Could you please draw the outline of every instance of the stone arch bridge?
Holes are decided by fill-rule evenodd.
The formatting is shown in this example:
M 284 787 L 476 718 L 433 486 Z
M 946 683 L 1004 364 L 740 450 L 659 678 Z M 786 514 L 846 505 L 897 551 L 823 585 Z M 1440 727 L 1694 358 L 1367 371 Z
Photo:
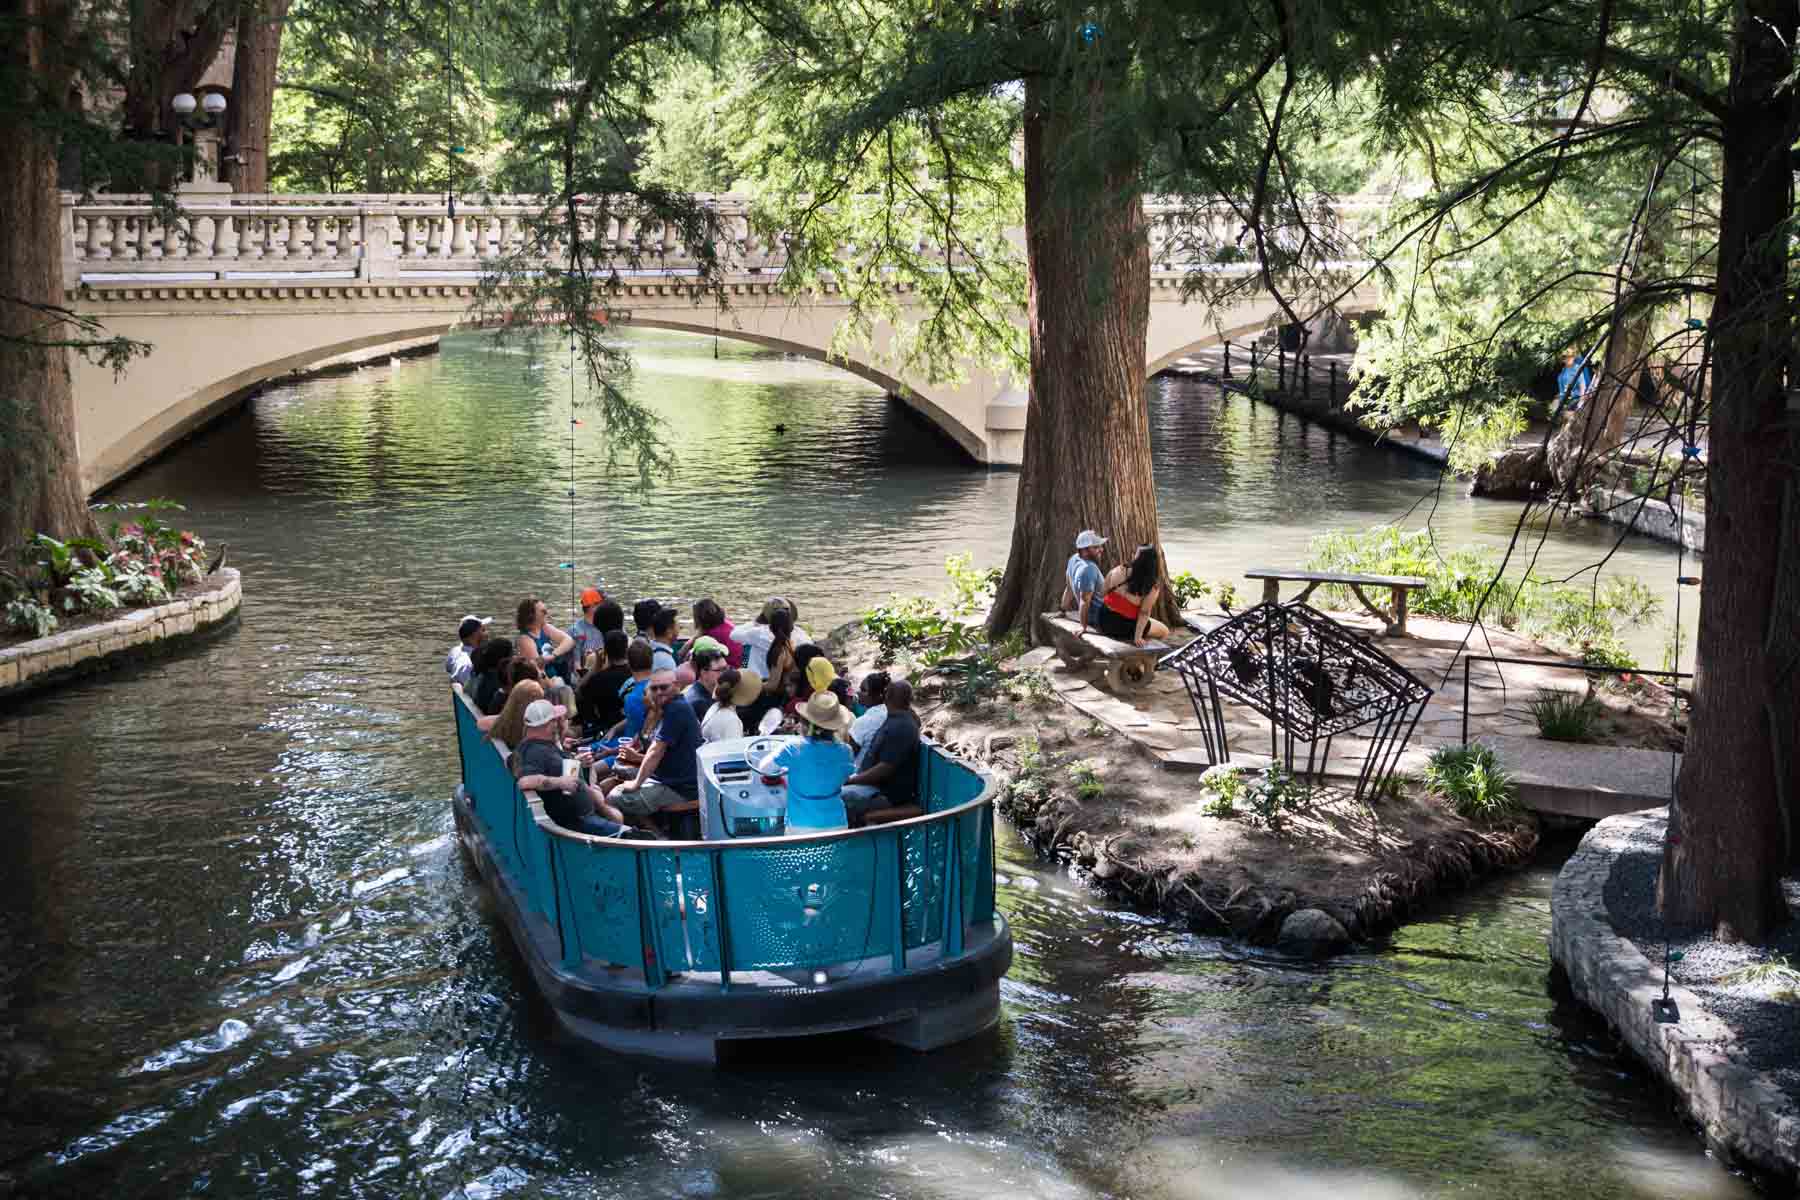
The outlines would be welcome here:
M 151 343 L 155 350 L 116 380 L 110 370 L 76 360 L 73 367 L 83 478 L 90 491 L 104 488 L 235 404 L 259 383 L 351 356 L 437 336 L 466 325 L 484 261 L 518 248 L 536 204 L 528 196 L 448 209 L 437 196 L 232 196 L 184 197 L 181 219 L 166 225 L 144 197 L 65 198 L 62 253 L 68 306 L 103 323 L 108 332 Z M 625 272 L 619 303 L 635 325 L 720 335 L 831 362 L 880 386 L 943 432 L 975 463 L 1015 466 L 1021 459 L 1027 396 L 1006 377 L 978 369 L 959 385 L 900 378 L 872 360 L 831 358 L 829 350 L 846 302 L 830 291 L 796 297 L 779 290 L 783 247 L 753 236 L 744 204 L 722 197 L 717 206 L 736 238 L 723 279 L 727 308 L 695 298 L 693 255 L 666 229 L 614 220 L 607 240 L 634 249 L 645 269 Z M 1277 320 L 1277 305 L 1259 288 L 1226 309 L 1184 302 L 1181 264 L 1160 260 L 1153 271 L 1147 365 L 1152 374 L 1200 347 L 1261 332 Z M 1151 205 L 1153 253 L 1175 244 L 1167 228 L 1176 207 Z M 1373 295 L 1357 294 L 1342 308 L 1365 309 Z

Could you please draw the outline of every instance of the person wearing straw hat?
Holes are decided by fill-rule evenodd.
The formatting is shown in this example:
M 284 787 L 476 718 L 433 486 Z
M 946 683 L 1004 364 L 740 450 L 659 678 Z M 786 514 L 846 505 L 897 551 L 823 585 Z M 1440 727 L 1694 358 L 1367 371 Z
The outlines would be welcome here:
M 837 736 L 848 729 L 853 717 L 832 691 L 815 692 L 797 712 L 806 734 L 802 740 L 788 743 L 766 758 L 756 768 L 765 775 L 786 775 L 788 798 L 785 830 L 790 834 L 819 832 L 847 828 L 848 821 L 841 790 L 854 768 L 852 752 Z
M 754 703 L 761 694 L 763 681 L 757 673 L 746 669 L 742 671 L 727 668 L 719 677 L 714 692 L 714 702 L 701 726 L 703 742 L 709 743 L 743 737 L 745 731 L 739 708 Z

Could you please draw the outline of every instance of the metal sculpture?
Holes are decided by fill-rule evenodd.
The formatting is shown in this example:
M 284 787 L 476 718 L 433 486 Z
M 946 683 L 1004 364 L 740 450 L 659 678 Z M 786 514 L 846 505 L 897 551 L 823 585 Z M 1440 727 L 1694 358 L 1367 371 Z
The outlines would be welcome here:
M 1297 744 L 1306 743 L 1305 775 L 1324 770 L 1333 738 L 1371 725 L 1368 750 L 1354 790 L 1359 800 L 1371 786 L 1378 788 L 1394 771 L 1433 691 L 1408 670 L 1348 628 L 1303 603 L 1263 603 L 1245 611 L 1163 659 L 1163 664 L 1180 674 L 1196 715 L 1211 763 L 1230 761 L 1222 698 L 1248 706 L 1270 721 L 1271 756 L 1295 774 Z

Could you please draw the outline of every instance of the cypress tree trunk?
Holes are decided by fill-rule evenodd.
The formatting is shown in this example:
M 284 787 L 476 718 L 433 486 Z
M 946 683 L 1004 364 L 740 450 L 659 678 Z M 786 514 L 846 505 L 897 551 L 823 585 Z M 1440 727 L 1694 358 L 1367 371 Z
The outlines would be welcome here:
M 1793 621 L 1800 557 L 1791 510 L 1783 520 L 1795 473 L 1783 385 L 1791 332 L 1786 306 L 1786 243 L 1790 206 L 1789 148 L 1796 135 L 1795 105 L 1786 79 L 1794 64 L 1795 11 L 1785 0 L 1751 0 L 1738 8 L 1727 117 L 1724 123 L 1718 287 L 1711 322 L 1714 355 L 1707 492 L 1708 533 L 1692 718 L 1671 832 L 1676 836 L 1659 879 L 1659 909 L 1674 928 L 1713 930 L 1721 939 L 1760 942 L 1787 916 L 1779 884 L 1784 852 L 1777 773 L 1791 780 L 1794 727 Z
M 272 106 L 281 41 L 291 0 L 265 0 L 261 3 L 247 3 L 238 16 L 234 54 L 231 105 L 227 113 L 227 153 L 242 156 L 233 166 L 228 177 L 236 192 L 267 192 L 272 118 Z
M 82 482 L 68 350 L 55 342 L 71 335 L 53 313 L 64 303 L 60 231 L 61 209 L 56 185 L 58 145 L 24 96 L 0 106 L 0 273 L 0 564 L 11 567 L 22 544 L 37 530 L 63 538 L 93 531 Z M 46 105 L 66 99 L 67 76 L 57 59 L 55 34 L 65 30 L 71 10 L 56 0 L 0 0 L 10 28 L 22 31 L 0 49 L 8 78 L 34 80 Z
M 1136 544 L 1157 541 L 1157 512 L 1149 439 L 1145 381 L 1150 256 L 1135 160 L 1119 157 L 1102 169 L 1099 194 L 1081 196 L 1079 212 L 1053 178 L 1066 141 L 1079 133 L 1081 123 L 1098 119 L 1105 97 L 1095 88 L 1084 105 L 1047 107 L 1041 87 L 1026 81 L 1024 153 L 1026 229 L 1029 275 L 1030 388 L 1015 523 L 1007 567 L 989 620 L 989 633 L 997 637 L 1016 629 L 1033 638 L 1037 613 L 1054 609 L 1065 582 L 1065 566 L 1078 531 L 1089 527 L 1112 539 L 1102 565 L 1109 567 L 1129 557 Z M 1173 615 L 1173 602 L 1165 599 L 1160 615 Z

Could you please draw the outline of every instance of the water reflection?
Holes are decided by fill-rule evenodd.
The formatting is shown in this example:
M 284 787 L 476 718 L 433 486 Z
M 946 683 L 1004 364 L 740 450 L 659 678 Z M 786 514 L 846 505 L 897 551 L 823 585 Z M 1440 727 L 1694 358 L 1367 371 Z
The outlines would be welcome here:
M 446 798 L 456 774 L 438 665 L 455 615 L 566 587 L 566 376 L 459 343 L 440 357 L 275 391 L 132 481 L 127 496 L 178 495 L 247 575 L 242 623 L 217 641 L 0 713 L 0 1176 L 27 1194 L 946 1196 L 1524 1195 L 1742 1195 L 1592 1022 L 1546 991 L 1549 865 L 1478 890 L 1358 957 L 1316 968 L 1257 954 L 1113 909 L 1006 837 L 1000 894 L 1018 941 L 998 1032 L 928 1059 L 857 1040 L 771 1048 L 718 1072 L 651 1067 L 570 1046 L 529 986 L 453 842 Z M 672 416 L 682 457 L 677 476 L 644 498 L 605 459 L 603 430 L 577 429 L 580 557 L 623 593 L 711 591 L 741 609 L 778 581 L 799 591 L 809 626 L 826 627 L 890 588 L 936 587 L 944 553 L 999 557 L 1010 526 L 1015 477 L 968 470 L 867 386 L 801 362 L 661 335 L 647 338 L 634 385 Z M 1288 558 L 1327 507 L 1348 523 L 1412 502 L 1430 484 L 1423 469 L 1250 406 L 1161 381 L 1154 410 L 1159 474 L 1174 552 L 1215 577 L 1252 556 Z

